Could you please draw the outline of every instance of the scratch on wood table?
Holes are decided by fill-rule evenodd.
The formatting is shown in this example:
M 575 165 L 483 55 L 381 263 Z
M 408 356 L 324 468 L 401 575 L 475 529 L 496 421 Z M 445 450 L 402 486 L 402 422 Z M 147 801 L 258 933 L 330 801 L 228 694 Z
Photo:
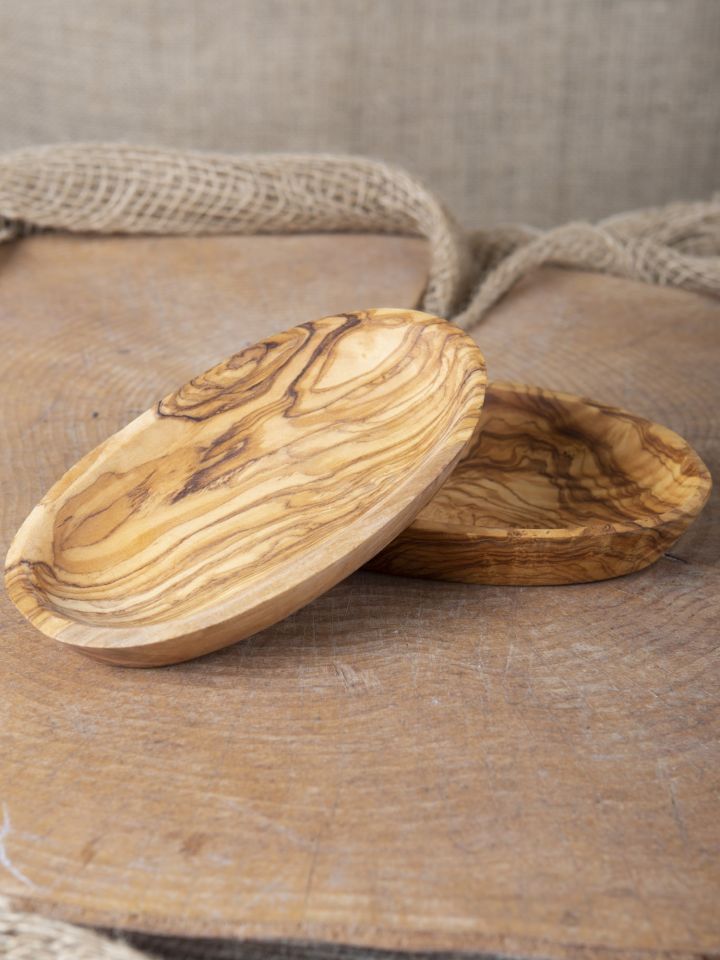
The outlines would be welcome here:
M 11 823 L 10 816 L 7 804 L 3 803 L 2 806 L 3 818 L 2 825 L 0 825 L 0 865 L 18 881 L 28 887 L 34 888 L 35 884 L 13 863 L 7 851 L 6 842 L 11 833 Z

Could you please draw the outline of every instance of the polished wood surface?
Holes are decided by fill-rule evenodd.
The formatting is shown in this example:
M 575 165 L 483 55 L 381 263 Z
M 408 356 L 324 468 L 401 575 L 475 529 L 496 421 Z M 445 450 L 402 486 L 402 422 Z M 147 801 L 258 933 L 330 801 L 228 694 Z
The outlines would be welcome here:
M 157 666 L 189 659 L 237 642 L 277 622 L 353 572 L 402 530 L 443 483 L 476 434 L 486 383 L 483 355 L 469 336 L 447 321 L 413 310 L 373 309 L 310 321 L 252 345 L 180 387 L 85 456 L 52 487 L 20 528 L 7 555 L 5 581 L 9 596 L 27 619 L 48 636 L 104 662 L 129 666 Z
M 712 484 L 708 470 L 690 446 L 674 432 L 628 412 L 569 394 L 497 381 L 489 386 L 475 446 L 409 527 L 369 563 L 369 570 L 479 584 L 536 585 L 572 584 L 606 579 L 642 570 L 663 555 L 687 529 L 705 504 Z
M 718 485 L 706 508 L 669 554 L 640 574 L 602 582 L 554 588 L 477 586 L 357 572 L 289 618 L 246 641 L 166 670 L 124 670 L 69 653 L 37 632 L 2 594 L 0 660 L 0 888 L 26 905 L 78 921 L 183 934 L 255 938 L 276 959 L 276 940 L 334 944 L 591 960 L 698 960 L 720 948 L 720 816 L 720 680 L 717 657 L 720 592 Z M 150 240 L 31 238 L 0 251 L 2 527 L 5 546 L 52 482 L 82 456 L 175 386 L 260 338 L 313 317 L 382 304 L 417 304 L 426 274 L 423 244 L 389 238 L 333 237 Z M 491 376 L 592 397 L 666 425 L 688 439 L 716 477 L 720 468 L 719 305 L 701 297 L 598 276 L 547 269 L 507 298 L 476 332 Z

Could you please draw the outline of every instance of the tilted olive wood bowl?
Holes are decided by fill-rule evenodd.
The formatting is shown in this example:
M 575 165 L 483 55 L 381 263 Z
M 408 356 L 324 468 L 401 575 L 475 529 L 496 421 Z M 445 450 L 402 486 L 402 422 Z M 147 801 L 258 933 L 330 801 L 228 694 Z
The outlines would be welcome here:
M 42 632 L 89 655 L 116 664 L 144 666 L 176 662 L 228 645 L 280 620 L 359 567 L 403 529 L 434 494 L 473 440 L 487 383 L 482 355 L 468 335 L 446 321 L 413 311 L 375 310 L 307 323 L 248 348 L 182 387 L 91 452 L 55 484 L 21 527 L 7 556 L 6 582 L 9 595 L 23 614 Z
M 712 487 L 709 472 L 699 457 L 681 437 L 666 428 L 626 412 L 571 395 L 499 381 L 488 386 L 477 443 L 432 500 L 401 535 L 370 562 L 371 569 L 396 574 L 487 584 L 530 585 L 566 584 L 606 579 L 639 570 L 655 561 L 679 538 L 702 508 Z

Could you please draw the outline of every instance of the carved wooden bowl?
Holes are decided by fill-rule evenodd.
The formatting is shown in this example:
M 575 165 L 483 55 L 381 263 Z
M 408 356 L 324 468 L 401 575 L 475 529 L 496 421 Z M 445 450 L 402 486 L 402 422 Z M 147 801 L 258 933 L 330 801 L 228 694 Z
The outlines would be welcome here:
M 142 666 L 176 662 L 228 645 L 280 620 L 363 564 L 403 529 L 436 492 L 474 439 L 486 383 L 483 356 L 467 334 L 443 320 L 413 311 L 375 310 L 307 323 L 248 348 L 182 387 L 88 454 L 53 487 L 22 525 L 7 556 L 6 583 L 11 600 L 38 629 L 78 650 L 111 663 Z
M 370 568 L 388 573 L 476 583 L 528 585 L 565 584 L 600 580 L 638 571 L 657 560 L 682 534 L 702 508 L 712 487 L 709 472 L 694 450 L 673 431 L 619 409 L 607 407 L 576 396 L 499 381 L 488 386 L 478 441 L 471 453 L 409 527 L 371 562 Z

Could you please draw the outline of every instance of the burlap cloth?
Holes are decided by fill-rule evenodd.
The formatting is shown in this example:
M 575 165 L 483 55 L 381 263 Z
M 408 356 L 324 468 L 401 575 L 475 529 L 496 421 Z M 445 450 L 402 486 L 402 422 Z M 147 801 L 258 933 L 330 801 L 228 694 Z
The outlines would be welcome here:
M 0 241 L 9 241 L 38 230 L 138 234 L 302 233 L 335 231 L 392 233 L 427 238 L 431 252 L 430 271 L 422 305 L 425 310 L 447 317 L 469 330 L 522 277 L 544 263 L 595 271 L 720 297 L 720 197 L 704 202 L 685 202 L 618 215 L 594 224 L 572 223 L 544 232 L 523 225 L 470 232 L 463 231 L 437 198 L 404 170 L 368 158 L 319 155 L 223 155 L 111 144 L 76 144 L 33 148 L 0 156 Z M 35 915 L 14 911 L 8 900 L 0 897 L 0 955 L 11 960 L 40 960 L 44 958 L 138 960 L 143 955 L 125 942 Z M 156 955 L 184 957 L 240 957 L 239 946 L 135 937 L 135 942 L 150 947 Z M 254 958 L 257 948 L 249 944 L 241 955 Z M 278 945 L 273 955 L 288 954 Z
M 523 225 L 465 233 L 443 206 L 421 183 L 399 168 L 366 158 L 319 155 L 224 155 L 120 145 L 80 144 L 34 148 L 7 154 L 0 161 L 0 239 L 9 240 L 35 228 L 83 232 L 152 234 L 289 233 L 320 231 L 379 232 L 425 237 L 431 249 L 431 268 L 422 306 L 469 329 L 524 275 L 544 263 L 594 270 L 653 283 L 680 287 L 715 296 L 720 295 L 720 200 L 677 204 L 614 216 L 597 224 L 571 223 L 543 233 Z

